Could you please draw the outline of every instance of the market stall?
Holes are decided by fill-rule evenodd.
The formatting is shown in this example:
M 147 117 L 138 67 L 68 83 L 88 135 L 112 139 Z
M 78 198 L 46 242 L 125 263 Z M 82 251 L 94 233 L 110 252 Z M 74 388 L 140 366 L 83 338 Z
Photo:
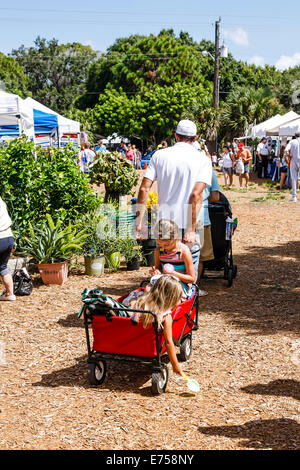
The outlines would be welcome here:
M 29 105 L 37 112 L 42 112 L 48 116 L 54 116 L 56 123 L 57 135 L 56 142 L 53 142 L 53 145 L 58 145 L 61 147 L 65 145 L 70 142 L 75 146 L 79 146 L 80 123 L 62 116 L 44 105 L 33 99 L 29 97 L 24 100 Z
M 19 136 L 24 135 L 34 140 L 34 122 L 33 111 L 26 101 L 17 95 L 0 91 L 0 133 L 1 141 L 3 142 Z
M 300 132 L 300 118 L 297 119 L 289 123 L 284 125 L 279 128 L 279 136 L 284 137 L 293 137 L 295 134 Z

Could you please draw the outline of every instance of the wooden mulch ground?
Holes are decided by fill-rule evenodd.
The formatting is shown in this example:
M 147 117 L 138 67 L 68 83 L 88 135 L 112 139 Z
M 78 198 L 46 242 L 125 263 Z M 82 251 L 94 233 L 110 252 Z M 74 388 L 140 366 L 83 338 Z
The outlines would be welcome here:
M 183 365 L 184 371 L 199 381 L 202 390 L 197 395 L 188 393 L 184 383 L 171 374 L 166 393 L 159 397 L 150 396 L 150 373 L 141 367 L 109 364 L 107 377 L 102 387 L 91 387 L 87 381 L 86 345 L 82 319 L 76 319 L 81 303 L 81 293 L 84 288 L 99 286 L 107 293 L 116 297 L 138 285 L 148 274 L 147 267 L 131 274 L 123 270 L 97 278 L 86 277 L 81 270 L 71 274 L 64 286 L 44 286 L 37 275 L 35 279 L 35 289 L 30 297 L 1 305 L 0 360 L 0 449 L 300 449 L 299 396 L 300 341 L 299 337 L 300 315 L 300 203 L 288 204 L 289 193 L 285 191 L 283 199 L 273 200 L 278 191 L 269 191 L 260 181 L 247 192 L 230 191 L 225 192 L 232 203 L 234 215 L 240 220 L 233 242 L 234 260 L 238 267 L 238 276 L 232 288 L 228 289 L 224 280 L 206 280 L 203 285 L 209 292 L 209 296 L 201 299 L 200 329 L 194 335 L 192 359 Z M 265 198 L 265 202 L 252 202 L 258 198 Z

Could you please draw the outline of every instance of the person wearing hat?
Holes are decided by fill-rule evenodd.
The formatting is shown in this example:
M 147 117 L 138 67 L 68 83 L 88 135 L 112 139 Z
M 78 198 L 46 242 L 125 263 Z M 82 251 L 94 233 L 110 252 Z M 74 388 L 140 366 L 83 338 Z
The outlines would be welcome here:
M 242 159 L 244 166 L 244 172 L 239 174 L 240 189 L 242 189 L 243 185 L 243 177 L 245 177 L 246 183 L 246 190 L 248 187 L 249 179 L 250 167 L 250 163 L 252 159 L 252 157 L 251 152 L 247 149 L 245 149 L 244 145 L 241 141 L 238 145 L 238 151 L 236 157 L 237 160 Z
M 258 165 L 258 177 L 260 178 L 265 177 L 266 179 L 267 175 L 268 163 L 269 152 L 269 148 L 267 142 L 267 138 L 263 136 L 260 143 L 257 147 Z
M 144 214 L 150 188 L 156 179 L 158 186 L 158 220 L 167 219 L 174 221 L 182 232 L 182 241 L 188 245 L 192 253 L 195 270 L 196 274 L 198 270 L 201 243 L 203 243 L 203 224 L 198 223 L 198 217 L 202 202 L 202 197 L 204 188 L 211 185 L 212 173 L 212 167 L 210 159 L 200 153 L 194 148 L 193 144 L 197 139 L 197 129 L 195 123 L 189 120 L 183 120 L 178 123 L 175 133 L 175 145 L 155 152 L 144 175 L 139 191 L 138 197 L 136 234 L 137 238 L 148 238 L 142 231 Z

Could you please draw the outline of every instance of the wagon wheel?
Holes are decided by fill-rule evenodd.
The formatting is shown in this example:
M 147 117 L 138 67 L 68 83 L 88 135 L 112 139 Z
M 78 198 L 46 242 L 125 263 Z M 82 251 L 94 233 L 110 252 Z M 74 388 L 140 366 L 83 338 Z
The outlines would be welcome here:
M 105 379 L 106 375 L 107 365 L 106 366 L 106 361 L 102 360 L 104 361 L 99 361 L 96 363 L 89 363 L 88 366 L 88 375 L 89 383 L 92 385 L 98 385 L 102 384 Z
M 192 338 L 190 334 L 189 336 L 184 339 L 184 340 L 180 345 L 180 352 L 179 357 L 182 362 L 183 362 L 187 361 L 190 357 L 192 353 Z
M 160 395 L 165 392 L 168 380 L 168 368 L 166 364 L 163 364 L 160 371 L 159 372 L 155 371 L 152 374 L 152 380 L 151 391 L 153 395 Z

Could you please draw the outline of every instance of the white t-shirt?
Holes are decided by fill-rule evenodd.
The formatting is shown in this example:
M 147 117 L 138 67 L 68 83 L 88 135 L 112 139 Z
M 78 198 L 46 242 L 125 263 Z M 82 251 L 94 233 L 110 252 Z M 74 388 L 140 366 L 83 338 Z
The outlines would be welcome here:
M 152 181 L 157 180 L 158 184 L 159 219 L 167 219 L 175 221 L 180 229 L 187 227 L 188 217 L 188 207 L 191 193 L 196 183 L 201 182 L 209 186 L 211 185 L 212 175 L 212 166 L 211 161 L 203 151 L 199 152 L 190 144 L 182 142 L 177 142 L 174 146 L 158 151 L 154 154 L 144 175 L 144 176 Z
M 80 164 L 80 168 L 82 172 L 89 172 L 92 166 L 95 155 L 95 154 L 92 150 L 88 149 L 85 149 L 80 152 L 79 162 Z
M 223 167 L 226 168 L 232 168 L 233 166 L 233 162 L 231 158 L 231 153 L 225 153 L 224 151 L 223 158 Z
M 194 143 L 192 144 L 195 149 L 199 151 L 201 151 L 201 147 L 199 142 L 198 141 L 194 141 L 196 142 L 192 142 Z
M 1 197 L 0 198 L 0 239 L 1 239 L 13 236 L 12 232 L 10 228 L 12 222 L 8 214 L 5 202 L 3 201 Z
M 295 138 L 297 139 L 293 139 L 290 143 L 290 149 L 292 154 L 292 158 L 291 163 L 292 164 L 295 162 L 299 163 L 300 161 L 300 138 Z
M 269 152 L 268 146 L 267 142 L 265 145 L 262 141 L 257 147 L 257 152 L 258 152 L 263 156 L 268 156 Z

